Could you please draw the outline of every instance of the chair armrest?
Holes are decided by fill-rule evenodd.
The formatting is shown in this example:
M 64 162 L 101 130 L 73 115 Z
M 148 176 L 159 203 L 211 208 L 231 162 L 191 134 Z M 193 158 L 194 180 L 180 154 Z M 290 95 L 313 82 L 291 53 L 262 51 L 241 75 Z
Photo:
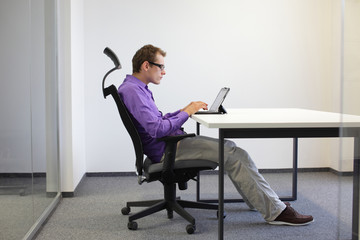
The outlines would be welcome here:
M 169 136 L 168 136 L 156 139 L 159 141 L 163 141 L 167 143 L 174 142 L 176 143 L 177 142 L 185 138 L 191 137 L 195 137 L 197 135 L 193 134 L 181 134 L 183 135 Z
M 173 171 L 175 162 L 176 153 L 177 147 L 177 143 L 181 140 L 188 137 L 193 137 L 196 135 L 194 134 L 184 134 L 182 135 L 172 136 L 162 137 L 164 138 L 159 138 L 158 141 L 163 141 L 166 143 L 165 154 L 163 162 L 162 177 L 162 181 L 168 183 L 172 183 L 175 175 Z

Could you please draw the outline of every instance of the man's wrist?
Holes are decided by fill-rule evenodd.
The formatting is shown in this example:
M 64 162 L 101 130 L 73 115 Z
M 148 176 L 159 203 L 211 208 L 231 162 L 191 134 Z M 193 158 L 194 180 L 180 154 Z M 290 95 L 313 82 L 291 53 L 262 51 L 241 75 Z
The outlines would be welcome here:
M 190 116 L 191 116 L 190 112 L 189 111 L 185 109 L 182 109 L 179 111 L 187 113 L 189 117 Z

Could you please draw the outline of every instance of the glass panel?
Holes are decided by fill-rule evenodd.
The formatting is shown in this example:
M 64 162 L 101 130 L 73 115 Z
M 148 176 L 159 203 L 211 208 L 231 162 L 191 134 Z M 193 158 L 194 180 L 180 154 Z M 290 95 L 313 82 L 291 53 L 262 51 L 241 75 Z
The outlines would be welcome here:
M 342 70 L 341 74 L 342 80 L 342 87 L 341 91 L 342 95 L 342 112 L 346 114 L 360 115 L 360 97 L 359 93 L 360 89 L 360 31 L 359 27 L 360 19 L 360 0 L 342 0 L 343 8 L 343 22 L 342 27 L 343 31 L 342 46 Z M 354 138 L 348 138 L 349 134 L 353 135 L 353 132 L 344 128 L 341 149 L 341 155 L 340 168 L 342 172 L 353 171 L 353 159 L 358 157 L 353 147 L 358 147 L 358 142 L 354 142 Z M 339 219 L 346 219 L 345 216 L 351 216 L 354 210 L 352 207 L 353 188 L 353 177 L 347 180 L 343 177 L 340 177 L 340 200 L 341 208 Z M 352 227 L 352 223 L 341 221 L 340 224 L 340 239 L 348 235 Z M 358 239 L 355 233 L 352 239 Z M 346 123 L 342 126 L 346 127 Z M 358 219 L 352 219 L 356 221 Z
M 31 2 L 31 99 L 32 133 L 32 147 L 33 175 L 34 219 L 38 219 L 51 202 L 58 192 L 58 160 L 57 127 L 57 105 L 56 54 L 56 34 L 55 11 L 55 1 L 33 0 Z
M 21 239 L 25 236 L 33 236 L 27 232 L 33 229 L 39 218 L 50 205 L 59 191 L 58 135 L 57 108 L 56 48 L 56 7 L 56 1 L 44 0 L 1 0 L 0 5 L 0 30 L 1 34 L 0 55 L 0 200 L 0 239 Z
M 45 43 L 44 32 L 44 5 L 42 0 L 33 0 L 30 7 L 31 15 L 31 50 L 30 54 L 31 60 L 31 84 L 30 88 L 31 92 L 31 100 L 32 146 L 33 180 L 34 215 L 34 220 L 39 217 L 51 200 L 46 198 L 46 118 L 45 113 L 46 115 L 45 78 L 45 58 L 44 47 Z
M 28 1 L 18 1 L 6 0 L 0 2 L 0 30 L 1 34 L 0 55 L 0 109 L 1 113 L 0 118 L 0 188 L 1 193 L 0 198 L 0 239 L 21 239 L 33 224 L 32 172 L 31 149 L 31 111 L 30 80 L 30 14 Z

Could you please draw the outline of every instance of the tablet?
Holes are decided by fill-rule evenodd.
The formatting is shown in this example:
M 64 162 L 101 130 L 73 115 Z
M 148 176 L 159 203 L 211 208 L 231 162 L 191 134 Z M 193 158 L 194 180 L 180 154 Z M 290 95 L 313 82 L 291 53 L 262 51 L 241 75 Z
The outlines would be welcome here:
M 226 97 L 230 89 L 231 88 L 224 87 L 222 88 L 221 88 L 216 98 L 211 106 L 209 110 L 201 111 L 196 112 L 195 114 L 221 114 L 225 113 L 223 107 L 222 109 L 222 104 Z

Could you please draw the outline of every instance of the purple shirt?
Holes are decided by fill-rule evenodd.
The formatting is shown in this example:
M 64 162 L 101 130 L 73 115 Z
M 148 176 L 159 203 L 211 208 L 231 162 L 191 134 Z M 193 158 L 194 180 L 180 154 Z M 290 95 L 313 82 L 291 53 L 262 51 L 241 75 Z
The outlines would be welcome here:
M 173 113 L 169 113 L 163 116 L 155 104 L 152 93 L 148 88 L 148 86 L 132 75 L 127 75 L 124 81 L 118 89 L 119 94 L 128 110 L 140 136 L 143 146 L 144 153 L 154 162 L 160 162 L 165 149 L 165 143 L 155 139 L 167 136 L 183 134 L 184 132 L 179 128 L 186 122 L 189 117 L 187 113 L 179 110 Z

